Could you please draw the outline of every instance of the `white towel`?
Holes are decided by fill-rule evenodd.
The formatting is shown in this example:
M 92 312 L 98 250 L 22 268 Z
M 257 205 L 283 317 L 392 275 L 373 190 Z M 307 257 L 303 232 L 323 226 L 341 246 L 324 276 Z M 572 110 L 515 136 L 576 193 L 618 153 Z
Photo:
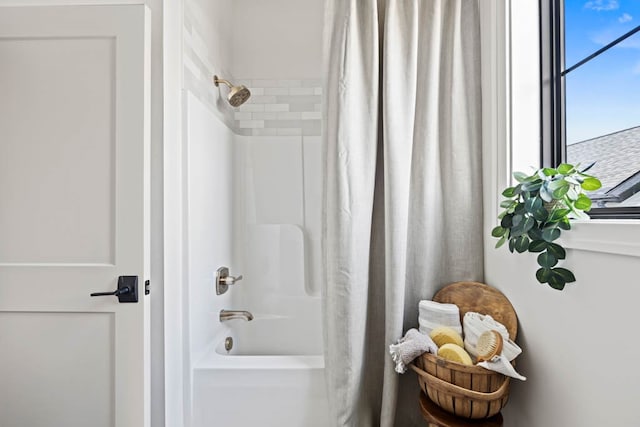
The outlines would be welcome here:
M 476 347 L 479 335 L 488 330 L 496 330 L 503 336 L 503 350 L 502 354 L 509 362 L 516 358 L 522 351 L 518 345 L 510 339 L 509 334 L 505 326 L 495 320 L 489 315 L 484 315 L 474 312 L 467 312 L 464 317 L 463 321 L 465 334 L 464 341 L 464 347 L 471 355 L 477 358 L 477 354 Z
M 460 320 L 459 308 L 455 304 L 441 303 L 429 300 L 421 300 L 419 303 L 419 316 L 418 320 L 419 324 L 420 332 L 428 334 L 435 328 L 439 326 L 446 326 L 452 328 L 462 335 L 462 327 Z
M 396 364 L 395 372 L 402 373 L 406 372 L 407 366 L 409 364 L 417 357 L 426 352 L 437 354 L 438 348 L 429 336 L 424 334 L 414 328 L 408 330 L 403 338 L 399 339 L 397 343 L 389 345 L 389 350 L 393 360 Z
M 477 366 L 481 366 L 487 369 L 504 374 L 504 375 L 515 378 L 521 380 L 526 380 L 526 378 L 518 373 L 512 365 L 512 364 L 507 361 L 506 357 L 501 355 L 499 356 L 495 356 L 489 361 L 484 361 L 477 364 Z

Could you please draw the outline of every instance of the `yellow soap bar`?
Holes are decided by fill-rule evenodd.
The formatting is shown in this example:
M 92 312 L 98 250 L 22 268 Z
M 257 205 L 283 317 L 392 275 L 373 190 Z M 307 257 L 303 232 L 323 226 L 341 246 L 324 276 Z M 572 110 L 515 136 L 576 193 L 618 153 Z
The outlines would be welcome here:
M 439 348 L 438 352 L 438 356 L 448 360 L 470 366 L 473 365 L 472 360 L 469 354 L 461 347 L 455 344 L 449 343 Z
M 451 328 L 443 326 L 439 326 L 432 330 L 430 334 L 431 338 L 438 347 L 440 347 L 448 343 L 456 344 L 461 347 L 464 346 L 462 338 L 458 332 Z

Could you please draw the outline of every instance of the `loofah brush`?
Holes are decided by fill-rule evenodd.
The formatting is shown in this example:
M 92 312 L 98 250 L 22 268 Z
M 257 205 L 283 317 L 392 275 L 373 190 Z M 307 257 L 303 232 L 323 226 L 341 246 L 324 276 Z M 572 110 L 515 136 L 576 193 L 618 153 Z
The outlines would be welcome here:
M 482 333 L 478 338 L 476 349 L 478 356 L 478 362 L 486 361 L 490 361 L 493 357 L 502 353 L 503 345 L 503 336 L 497 331 L 493 330 L 489 330 Z

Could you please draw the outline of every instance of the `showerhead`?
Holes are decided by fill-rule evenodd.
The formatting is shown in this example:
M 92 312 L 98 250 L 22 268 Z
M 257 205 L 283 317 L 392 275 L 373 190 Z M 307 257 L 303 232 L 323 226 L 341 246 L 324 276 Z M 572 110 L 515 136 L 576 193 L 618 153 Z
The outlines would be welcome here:
M 235 86 L 225 79 L 221 79 L 216 76 L 214 76 L 213 80 L 216 87 L 218 87 L 219 83 L 223 83 L 227 85 L 230 89 L 227 99 L 231 106 L 238 107 L 244 103 L 248 100 L 251 94 L 249 89 L 243 85 Z

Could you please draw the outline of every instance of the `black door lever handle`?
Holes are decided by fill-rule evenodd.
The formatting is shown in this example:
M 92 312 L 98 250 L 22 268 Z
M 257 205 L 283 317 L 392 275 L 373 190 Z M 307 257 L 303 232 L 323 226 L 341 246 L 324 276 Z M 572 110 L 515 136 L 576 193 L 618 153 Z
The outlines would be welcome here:
M 91 297 L 102 296 L 117 296 L 120 303 L 138 302 L 138 276 L 119 276 L 118 281 L 118 289 L 112 292 L 98 292 L 89 294 Z
M 92 293 L 89 295 L 93 297 L 98 296 L 118 296 L 126 294 L 132 291 L 127 287 L 123 287 L 125 288 L 118 289 L 112 292 L 102 292 Z

